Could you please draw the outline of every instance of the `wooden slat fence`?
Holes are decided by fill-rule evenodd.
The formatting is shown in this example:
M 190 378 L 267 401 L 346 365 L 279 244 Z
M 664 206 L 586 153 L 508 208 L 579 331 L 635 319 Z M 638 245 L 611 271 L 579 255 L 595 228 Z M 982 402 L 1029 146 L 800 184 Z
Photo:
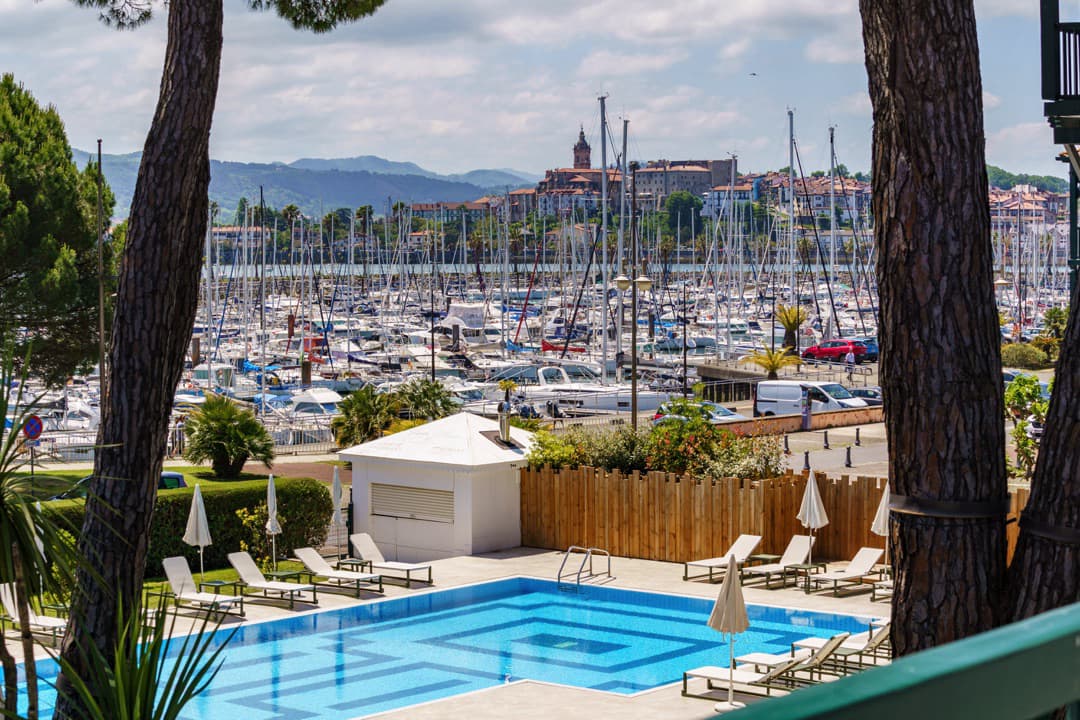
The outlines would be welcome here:
M 603 548 L 618 556 L 680 562 L 722 555 L 741 533 L 759 534 L 764 538 L 757 551 L 780 554 L 792 535 L 808 532 L 796 518 L 806 483 L 804 475 L 790 474 L 769 480 L 700 479 L 657 472 L 626 474 L 589 467 L 555 470 L 549 468 L 520 470 L 522 545 L 561 550 L 573 545 Z M 886 482 L 883 478 L 842 475 L 834 478 L 818 472 L 818 485 L 830 523 L 816 532 L 814 559 L 833 560 L 850 559 L 862 546 L 884 547 L 884 538 L 869 531 Z M 1026 490 L 1013 492 L 1013 506 L 1016 511 L 1027 501 Z M 1016 525 L 1010 527 L 1010 558 L 1015 539 Z

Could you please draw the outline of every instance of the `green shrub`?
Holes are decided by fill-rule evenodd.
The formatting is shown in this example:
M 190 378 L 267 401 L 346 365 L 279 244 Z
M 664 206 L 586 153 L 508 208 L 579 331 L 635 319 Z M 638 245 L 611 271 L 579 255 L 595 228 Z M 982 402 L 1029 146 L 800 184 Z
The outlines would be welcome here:
M 647 465 L 650 470 L 678 473 L 692 472 L 707 462 L 721 436 L 721 430 L 699 417 L 691 417 L 684 421 L 666 421 L 653 426 L 646 443 Z
M 1002 366 L 1030 369 L 1039 369 L 1047 366 L 1048 358 L 1046 353 L 1029 344 L 1016 343 L 1004 344 L 1001 351 Z
M 725 477 L 745 479 L 759 479 L 777 477 L 782 475 L 787 465 L 780 436 L 770 435 L 743 436 L 722 430 L 721 440 L 715 445 L 712 455 L 698 467 L 698 473 L 715 478 Z
M 556 469 L 573 466 L 579 464 L 574 445 L 566 438 L 547 431 L 541 430 L 534 435 L 533 443 L 527 457 L 529 468 L 538 469 L 547 466 Z
M 201 486 L 213 543 L 203 550 L 206 570 L 227 567 L 227 554 L 241 549 L 241 543 L 248 541 L 249 535 L 236 511 L 245 508 L 253 511 L 266 501 L 266 480 L 245 480 L 225 484 L 206 483 Z M 321 546 L 325 541 L 333 505 L 328 488 L 321 482 L 308 478 L 284 478 L 275 480 L 280 517 L 287 517 L 289 522 L 282 522 L 283 532 L 277 538 L 278 553 L 287 555 L 296 547 Z M 193 569 L 198 569 L 198 548 L 188 545 L 182 541 L 192 500 L 193 488 L 158 492 L 151 524 L 146 568 L 148 577 L 160 576 L 162 558 L 180 555 L 187 557 Z M 77 533 L 82 526 L 85 504 L 81 499 L 48 502 L 46 506 L 62 524 Z

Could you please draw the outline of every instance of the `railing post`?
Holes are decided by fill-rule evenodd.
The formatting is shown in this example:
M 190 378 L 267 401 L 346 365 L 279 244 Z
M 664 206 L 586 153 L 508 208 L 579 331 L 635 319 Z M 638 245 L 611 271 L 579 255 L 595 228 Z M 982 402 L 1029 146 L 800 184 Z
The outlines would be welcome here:
M 1042 96 L 1044 100 L 1051 101 L 1060 99 L 1061 89 L 1060 41 L 1058 28 L 1060 17 L 1059 0 L 1041 0 L 1040 6 L 1041 24 L 1042 78 Z

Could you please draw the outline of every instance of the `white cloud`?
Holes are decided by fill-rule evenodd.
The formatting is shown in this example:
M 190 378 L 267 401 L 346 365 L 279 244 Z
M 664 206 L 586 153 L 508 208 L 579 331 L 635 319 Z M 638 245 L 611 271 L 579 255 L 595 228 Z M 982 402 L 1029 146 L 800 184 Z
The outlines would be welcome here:
M 685 51 L 673 50 L 650 54 L 646 53 L 628 54 L 599 50 L 591 53 L 581 61 L 577 73 L 584 77 L 608 77 L 624 75 L 636 75 L 664 70 L 686 59 L 687 55 Z
M 985 91 L 983 93 L 983 103 L 984 109 L 993 109 L 999 107 L 1001 104 L 1001 98 L 989 92 Z
M 1044 173 L 1062 176 L 1067 172 L 1064 165 L 1052 160 L 1061 149 L 1054 146 L 1051 128 L 1044 122 L 1028 122 L 1001 128 L 987 133 L 986 142 L 987 162 L 1014 172 Z
M 744 55 L 751 46 L 751 40 L 747 36 L 723 46 L 719 54 L 720 59 L 725 60 L 731 60 L 736 59 Z
M 854 39 L 850 37 L 833 36 L 831 37 L 819 37 L 812 40 L 806 47 L 805 55 L 810 61 L 834 64 L 847 63 L 864 63 L 863 47 L 861 38 Z
M 872 104 L 868 92 L 862 91 L 842 97 L 837 104 L 838 109 L 844 113 L 856 115 L 868 115 L 872 113 Z

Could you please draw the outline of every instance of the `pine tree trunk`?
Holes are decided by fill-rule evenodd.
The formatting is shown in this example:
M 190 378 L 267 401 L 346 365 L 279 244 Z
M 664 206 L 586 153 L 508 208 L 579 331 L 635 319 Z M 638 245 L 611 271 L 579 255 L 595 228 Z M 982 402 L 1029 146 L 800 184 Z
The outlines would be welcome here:
M 1027 504 L 1022 513 L 1019 538 L 1009 572 L 1010 619 L 1019 620 L 1061 606 L 1080 601 L 1080 447 L 1080 341 L 1080 286 L 1072 294 L 1070 316 L 1055 373 L 1054 386 Z M 1055 537 L 1055 529 L 1071 532 L 1072 539 Z
M 222 42 L 223 0 L 173 0 L 168 5 L 168 38 L 159 100 L 143 152 L 129 222 L 128 239 L 120 275 L 110 351 L 110 374 L 90 495 L 78 547 L 92 568 L 79 571 L 71 618 L 61 653 L 77 670 L 83 667 L 79 644 L 93 641 L 108 658 L 113 655 L 121 607 L 124 614 L 139 611 L 152 512 L 165 446 L 169 418 L 196 312 L 202 250 L 207 225 L 209 170 L 208 143 L 217 90 Z M 74 708 L 61 697 L 56 718 L 74 717 Z
M 921 0 L 905 3 L 860 0 L 870 93 L 873 105 L 873 205 L 880 299 L 881 371 L 892 493 L 917 500 L 945 502 L 927 515 L 892 512 L 892 544 L 896 569 L 892 632 L 894 652 L 903 655 L 989 629 L 1000 622 L 1005 578 L 1004 515 L 966 519 L 942 517 L 961 513 L 955 502 L 994 503 L 1007 493 L 1000 363 L 1000 340 L 994 295 L 979 61 L 973 0 Z

